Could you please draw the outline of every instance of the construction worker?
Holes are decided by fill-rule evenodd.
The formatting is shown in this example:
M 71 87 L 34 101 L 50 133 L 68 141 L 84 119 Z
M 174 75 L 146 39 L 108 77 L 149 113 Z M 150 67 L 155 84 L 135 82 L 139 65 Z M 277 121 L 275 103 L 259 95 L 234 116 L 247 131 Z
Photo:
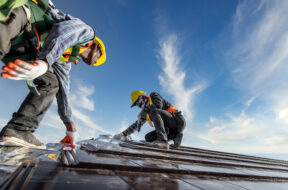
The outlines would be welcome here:
M 131 107 L 136 106 L 142 109 L 138 115 L 138 120 L 131 125 L 124 131 L 118 134 L 114 135 L 114 139 L 120 140 L 133 133 L 137 130 L 139 132 L 142 126 L 148 121 L 149 125 L 153 127 L 153 125 L 156 129 L 150 132 L 145 135 L 145 139 L 148 143 L 148 146 L 156 147 L 165 149 L 169 149 L 168 141 L 173 139 L 174 143 L 172 146 L 176 148 L 180 146 L 182 139 L 183 135 L 183 131 L 186 125 L 185 119 L 179 110 L 178 110 L 156 92 L 152 92 L 148 98 L 145 92 L 140 90 L 136 90 L 131 93 L 131 99 L 132 103 Z
M 77 130 L 72 119 L 72 113 L 69 98 L 70 79 L 69 72 L 72 66 L 71 62 L 77 62 L 80 57 L 86 64 L 97 66 L 103 64 L 106 59 L 106 54 L 104 44 L 99 38 L 95 36 L 93 29 L 82 21 L 69 15 L 63 13 L 55 8 L 52 2 L 47 0 L 25 0 L 23 5 L 23 0 L 0 0 L 4 2 L 5 7 L 12 7 L 11 9 L 1 12 L 1 2 L 0 5 L 0 17 L 4 18 L 0 23 L 0 51 L 5 65 L 2 69 L 1 77 L 13 80 L 26 80 L 31 91 L 25 99 L 20 107 L 0 133 L 0 144 L 35 147 L 39 148 L 45 146 L 32 134 L 38 127 L 40 122 L 47 111 L 56 95 L 59 115 L 66 127 L 66 136 L 60 141 L 67 146 L 75 147 L 75 138 L 77 135 Z M 20 2 L 18 5 L 14 2 Z

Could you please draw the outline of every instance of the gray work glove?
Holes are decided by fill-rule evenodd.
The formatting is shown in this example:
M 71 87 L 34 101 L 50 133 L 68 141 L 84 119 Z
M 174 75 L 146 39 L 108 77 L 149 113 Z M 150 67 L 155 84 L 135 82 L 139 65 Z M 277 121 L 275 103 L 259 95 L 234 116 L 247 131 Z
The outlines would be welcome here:
M 124 134 L 122 132 L 113 136 L 113 139 L 120 140 L 121 140 L 125 138 Z

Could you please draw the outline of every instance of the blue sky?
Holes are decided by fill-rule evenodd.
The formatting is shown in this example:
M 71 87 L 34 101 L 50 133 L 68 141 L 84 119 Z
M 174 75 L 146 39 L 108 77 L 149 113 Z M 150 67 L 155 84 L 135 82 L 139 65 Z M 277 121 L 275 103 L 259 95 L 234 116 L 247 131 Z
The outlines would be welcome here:
M 253 154 L 284 158 L 279 156 L 288 153 L 288 82 L 287 72 L 288 45 L 287 14 L 288 2 L 278 0 L 274 1 L 222 0 L 215 1 L 201 0 L 192 1 L 188 0 L 177 1 L 173 0 L 148 0 L 144 1 L 130 0 L 111 0 L 101 1 L 95 0 L 77 1 L 59 0 L 53 1 L 57 8 L 76 17 L 80 18 L 95 29 L 96 34 L 105 42 L 107 53 L 107 62 L 99 67 L 90 67 L 81 62 L 73 66 L 71 73 L 71 96 L 74 119 L 82 139 L 95 137 L 104 133 L 115 134 L 126 128 L 136 120 L 139 108 L 130 108 L 130 94 L 133 90 L 140 89 L 149 93 L 153 91 L 158 92 L 178 108 L 183 111 L 187 121 L 183 144 L 195 147 L 248 154 Z M 28 92 L 23 81 L 12 81 L 5 79 L 1 79 L 0 84 L 3 90 L 0 96 L 0 122 L 2 126 L 9 120 L 13 112 L 17 110 L 20 104 Z M 36 134 L 44 143 L 59 141 L 64 135 L 65 129 L 57 114 L 55 102 L 41 124 Z M 143 139 L 144 135 L 153 129 L 146 123 L 140 132 L 133 135 L 134 139 Z

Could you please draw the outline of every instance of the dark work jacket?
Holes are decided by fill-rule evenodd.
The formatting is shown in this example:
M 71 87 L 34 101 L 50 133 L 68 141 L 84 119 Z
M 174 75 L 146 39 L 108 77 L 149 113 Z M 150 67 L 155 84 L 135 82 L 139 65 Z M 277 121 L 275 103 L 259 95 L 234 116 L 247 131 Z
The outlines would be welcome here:
M 136 121 L 131 125 L 124 131 L 123 132 L 124 135 L 127 136 L 133 133 L 137 130 L 139 132 L 141 128 L 146 122 L 146 117 L 147 113 L 149 113 L 151 108 L 156 108 L 164 110 L 167 110 L 171 105 L 171 103 L 167 101 L 157 93 L 156 92 L 152 92 L 151 94 L 150 92 L 150 96 L 153 104 L 151 106 L 149 103 L 148 99 L 147 99 L 144 107 L 143 107 L 138 115 L 138 120 Z

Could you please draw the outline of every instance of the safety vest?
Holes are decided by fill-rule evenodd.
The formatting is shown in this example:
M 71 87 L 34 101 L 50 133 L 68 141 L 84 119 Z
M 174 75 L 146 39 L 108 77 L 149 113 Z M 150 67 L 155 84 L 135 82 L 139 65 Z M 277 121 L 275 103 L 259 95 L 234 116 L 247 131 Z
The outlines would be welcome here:
M 167 111 L 173 114 L 175 113 L 176 110 L 177 112 L 177 109 L 172 105 L 165 111 Z M 153 126 L 153 124 L 150 116 L 147 112 L 146 116 L 146 120 L 149 124 L 152 128 Z M 148 99 L 149 105 L 152 105 L 153 103 L 151 98 L 149 95 Z
M 5 63 L 12 62 L 17 59 L 20 59 L 28 62 L 33 61 L 36 59 L 44 43 L 44 42 L 55 22 L 52 18 L 45 13 L 49 5 L 49 0 L 27 0 L 26 4 L 31 12 L 30 22 L 31 26 L 30 30 L 23 31 L 11 41 L 11 49 L 10 53 L 6 55 L 2 61 Z M 89 43 L 84 45 L 80 44 L 76 45 L 67 49 L 59 59 L 59 61 L 66 62 L 73 62 L 77 63 L 79 54 L 86 50 L 91 44 Z M 17 47 L 23 47 L 26 42 L 27 50 L 23 53 L 17 53 Z M 29 44 L 27 47 L 27 43 Z M 16 54 L 15 52 L 16 49 Z
M 79 45 L 79 44 L 74 46 L 67 49 L 58 60 L 64 62 L 72 62 L 77 63 L 79 59 L 78 58 L 79 54 L 80 54 L 86 50 L 87 50 L 87 48 L 93 44 L 95 43 L 92 41 L 91 41 L 84 46 Z

